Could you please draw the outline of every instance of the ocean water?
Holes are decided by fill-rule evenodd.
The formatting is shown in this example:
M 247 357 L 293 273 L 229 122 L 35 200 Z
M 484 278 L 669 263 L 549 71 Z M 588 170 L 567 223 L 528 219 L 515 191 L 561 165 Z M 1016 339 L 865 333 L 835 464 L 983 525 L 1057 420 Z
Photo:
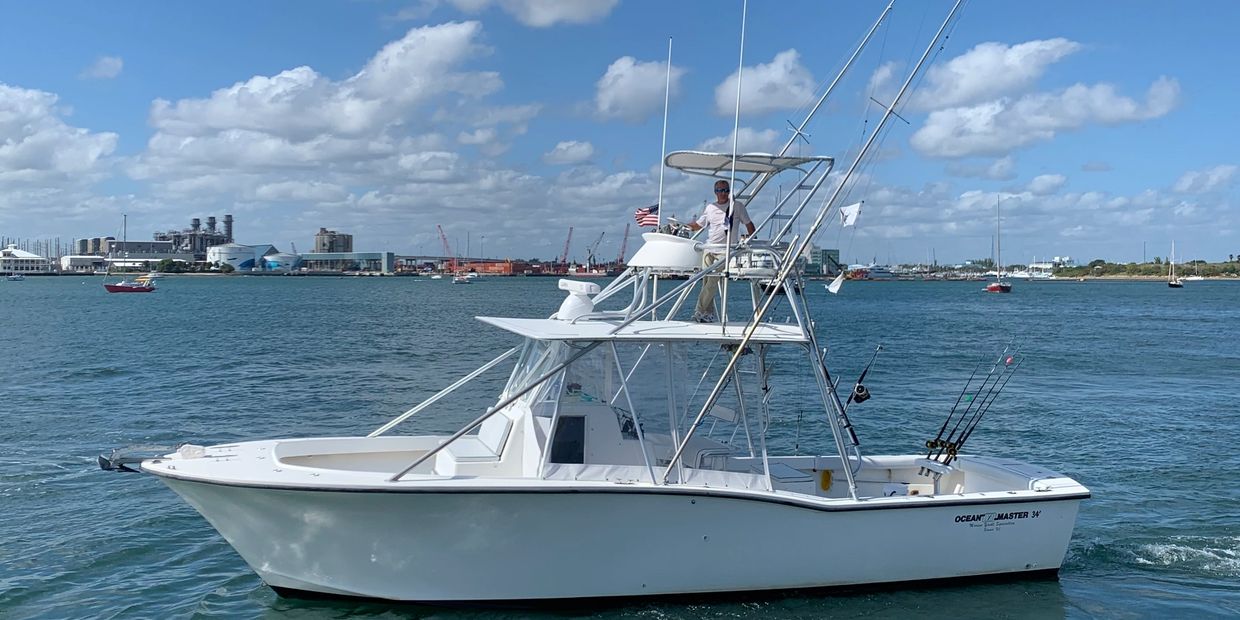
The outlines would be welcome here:
M 170 277 L 151 295 L 106 295 L 97 278 L 59 277 L 0 283 L 0 367 L 4 376 L 0 417 L 0 618 L 164 618 L 527 617 L 528 612 L 486 611 L 278 599 L 199 515 L 151 476 L 101 472 L 95 455 L 120 446 L 210 443 L 282 436 L 364 434 L 511 346 L 514 338 L 473 320 L 474 315 L 547 316 L 562 299 L 552 278 L 484 279 L 468 287 L 419 278 Z M 973 437 L 967 451 L 1011 456 L 1056 469 L 1085 483 L 1095 496 L 1083 505 L 1067 559 L 1057 581 L 1024 581 L 734 599 L 691 603 L 648 602 L 556 614 L 660 618 L 826 617 L 1077 618 L 1234 617 L 1240 615 L 1240 358 L 1240 282 L 1198 282 L 1176 291 L 1158 282 L 1018 282 L 1012 295 L 983 295 L 979 283 L 857 282 L 831 297 L 816 283 L 807 291 L 834 373 L 850 385 L 879 343 L 885 347 L 866 382 L 875 398 L 851 410 L 866 453 L 906 453 L 934 434 L 976 361 L 1010 340 L 1019 341 L 1028 358 Z M 412 431 L 452 432 L 492 399 L 505 373 L 489 374 L 417 419 Z M 775 447 L 813 450 L 827 444 L 820 412 L 785 409 L 770 440 Z M 810 387 L 788 383 L 779 395 L 794 399 Z

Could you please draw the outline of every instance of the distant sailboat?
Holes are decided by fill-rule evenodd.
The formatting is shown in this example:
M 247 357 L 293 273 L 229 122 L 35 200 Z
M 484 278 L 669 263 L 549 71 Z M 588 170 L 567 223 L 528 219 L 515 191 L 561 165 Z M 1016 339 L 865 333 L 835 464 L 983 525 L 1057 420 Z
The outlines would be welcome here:
M 1013 290 L 1010 282 L 1004 281 L 1002 268 L 1001 251 L 1000 206 L 1001 199 L 997 196 L 996 205 L 996 236 L 995 240 L 996 260 L 996 281 L 987 285 L 983 291 L 993 293 L 1009 293 Z
M 1181 278 L 1181 282 L 1202 281 L 1206 278 L 1200 275 L 1200 262 L 1194 262 L 1194 275 L 1190 276 L 1186 276 Z
M 108 283 L 108 279 L 113 261 L 113 253 L 110 249 L 104 279 L 104 289 L 110 293 L 142 293 L 153 292 L 156 288 L 153 274 L 144 275 L 131 280 L 122 279 L 114 283 Z M 127 236 L 127 215 L 123 215 L 122 248 L 126 248 Z
M 1174 240 L 1172 243 L 1171 254 L 1169 258 L 1169 263 L 1168 286 L 1172 288 L 1182 288 L 1183 284 L 1182 280 L 1176 276 L 1174 266 L 1175 268 L 1174 255 Z

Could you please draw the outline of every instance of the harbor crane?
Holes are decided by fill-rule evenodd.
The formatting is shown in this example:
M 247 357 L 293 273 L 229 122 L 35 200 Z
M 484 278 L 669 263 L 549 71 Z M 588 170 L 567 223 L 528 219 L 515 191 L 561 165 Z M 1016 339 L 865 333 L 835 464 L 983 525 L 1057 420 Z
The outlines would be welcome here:
M 596 262 L 597 250 L 605 235 L 605 230 L 587 247 L 587 269 L 594 269 Z
M 449 259 L 449 267 L 451 272 L 455 273 L 457 269 L 456 260 L 452 253 L 448 239 L 441 226 L 437 224 L 436 227 L 442 243 L 444 255 Z
M 559 264 L 563 266 L 564 271 L 566 274 L 568 267 L 568 256 L 574 227 L 570 226 L 568 231 L 568 235 L 565 242 L 562 254 L 559 260 Z
M 622 241 L 618 258 L 616 262 L 616 269 L 620 269 L 625 263 L 625 257 L 627 249 L 627 244 L 629 236 L 630 224 L 626 223 L 624 235 Z

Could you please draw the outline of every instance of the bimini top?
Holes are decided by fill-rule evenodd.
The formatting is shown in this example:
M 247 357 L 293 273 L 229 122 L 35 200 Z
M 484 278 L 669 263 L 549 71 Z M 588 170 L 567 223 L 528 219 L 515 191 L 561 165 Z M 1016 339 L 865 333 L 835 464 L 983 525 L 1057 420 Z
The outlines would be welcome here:
M 637 321 L 612 334 L 620 321 L 584 320 L 573 322 L 554 319 L 540 319 L 493 317 L 475 317 L 481 321 L 524 337 L 539 340 L 610 341 L 694 341 L 727 343 L 740 341 L 747 326 L 746 322 L 729 322 L 726 332 L 717 324 L 704 324 L 681 321 Z M 770 344 L 798 344 L 808 342 L 800 327 L 794 324 L 761 323 L 750 342 Z
M 694 151 L 676 151 L 667 155 L 665 163 L 668 167 L 690 173 L 718 176 L 732 171 L 733 156 L 729 153 L 714 153 Z M 764 173 L 773 174 L 792 169 L 798 169 L 805 164 L 813 162 L 833 162 L 833 157 L 823 156 L 796 157 L 790 156 L 778 156 L 766 153 L 745 153 L 736 155 L 736 171 L 747 173 Z

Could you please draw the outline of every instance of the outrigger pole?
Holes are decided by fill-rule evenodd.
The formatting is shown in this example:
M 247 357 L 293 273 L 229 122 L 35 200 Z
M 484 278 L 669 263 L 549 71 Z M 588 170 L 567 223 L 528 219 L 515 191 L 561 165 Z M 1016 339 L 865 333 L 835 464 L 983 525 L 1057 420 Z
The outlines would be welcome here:
M 742 17 L 740 38 L 738 66 L 731 167 L 729 179 L 729 192 L 735 190 L 736 165 L 739 135 L 739 120 L 741 104 L 743 69 L 743 58 L 747 12 L 747 0 L 742 4 Z M 733 223 L 733 211 L 736 200 L 731 192 L 728 196 L 728 206 L 726 214 L 725 231 L 724 265 L 722 277 L 722 290 L 719 318 L 721 333 L 726 334 L 729 269 L 731 257 L 731 240 Z M 738 241 L 740 236 L 738 231 L 737 235 Z
M 823 204 L 809 229 L 790 256 L 798 256 L 803 253 L 848 185 L 849 181 L 855 173 L 900 103 L 958 11 L 964 0 L 957 0 L 921 57 L 882 116 L 874 131 L 860 150 L 834 192 Z M 668 465 L 678 462 L 695 428 L 714 405 L 743 352 L 777 296 L 772 293 L 764 295 L 763 303 L 755 312 L 745 329 L 742 337 L 722 374 L 703 405 L 694 424 L 679 445 Z M 783 285 L 795 267 L 795 262 L 790 260 L 783 263 L 772 282 L 776 286 Z M 846 458 L 846 451 L 839 433 L 838 420 L 832 419 L 830 423 L 841 459 Z M 857 499 L 856 483 L 850 467 L 845 464 L 844 471 L 848 481 L 852 498 Z M 816 357 L 817 346 L 813 330 L 809 324 L 803 326 L 814 347 L 810 352 Z M 827 389 L 834 390 L 822 377 L 821 365 L 816 364 L 816 374 Z M 664 477 L 664 482 L 668 480 L 669 471 Z
M 837 84 L 841 81 L 874 34 L 892 10 L 896 0 L 891 0 L 888 4 L 828 87 L 802 121 L 794 130 L 793 134 L 785 145 L 780 149 L 778 156 L 783 157 L 795 143 L 797 136 L 801 135 L 818 110 L 834 90 Z M 774 175 L 770 173 L 761 173 L 752 183 L 752 190 L 748 192 L 749 197 L 755 196 Z

